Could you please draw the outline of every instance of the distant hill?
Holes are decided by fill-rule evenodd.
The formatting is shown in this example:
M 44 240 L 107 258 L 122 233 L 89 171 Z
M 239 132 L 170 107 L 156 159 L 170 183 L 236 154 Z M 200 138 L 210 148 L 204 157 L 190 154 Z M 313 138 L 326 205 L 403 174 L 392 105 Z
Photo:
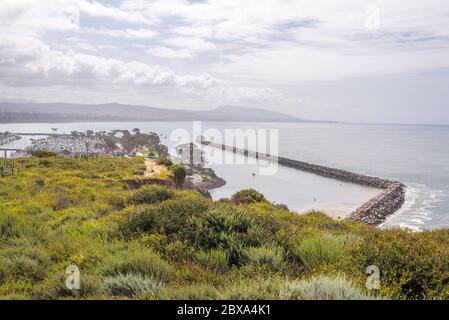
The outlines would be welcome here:
M 224 122 L 228 121 L 237 122 L 300 122 L 307 121 L 291 115 L 281 113 L 267 110 L 232 106 L 226 106 L 204 111 L 197 111 L 181 109 L 166 109 L 153 107 L 119 104 L 115 103 L 94 105 L 90 104 L 52 103 L 16 102 L 0 102 L 0 123 L 20 123 L 43 122 L 55 123 L 62 122 L 112 122 L 135 121 L 217 121 Z

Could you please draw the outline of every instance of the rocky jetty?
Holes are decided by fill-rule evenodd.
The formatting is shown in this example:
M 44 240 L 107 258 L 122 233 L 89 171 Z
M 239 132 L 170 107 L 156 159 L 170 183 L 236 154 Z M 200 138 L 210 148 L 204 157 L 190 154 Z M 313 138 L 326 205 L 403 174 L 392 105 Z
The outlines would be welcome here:
M 239 148 L 214 143 L 207 141 L 200 141 L 205 145 L 242 154 L 248 157 L 255 157 L 263 160 L 274 161 L 281 165 L 293 168 L 325 177 L 356 184 L 381 189 L 380 194 L 365 203 L 349 215 L 348 219 L 372 225 L 378 225 L 384 222 L 388 216 L 394 213 L 401 208 L 405 200 L 405 194 L 406 186 L 400 182 L 383 178 L 364 175 L 344 170 L 328 167 L 282 157 L 276 157 L 268 154 L 264 154 Z
M 401 208 L 405 200 L 405 191 L 406 187 L 403 183 L 397 182 L 391 182 L 391 184 L 378 195 L 367 202 L 351 213 L 348 219 L 372 225 L 378 225 L 384 222 L 388 216 L 394 213 Z

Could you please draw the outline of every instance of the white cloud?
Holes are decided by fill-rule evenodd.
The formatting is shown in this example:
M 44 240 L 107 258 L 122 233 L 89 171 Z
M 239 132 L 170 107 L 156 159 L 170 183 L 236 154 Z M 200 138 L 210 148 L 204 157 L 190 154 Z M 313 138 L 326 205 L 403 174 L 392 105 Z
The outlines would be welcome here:
M 193 51 L 198 52 L 206 51 L 215 49 L 216 45 L 210 42 L 204 40 L 200 38 L 175 37 L 174 38 L 170 38 L 165 41 L 168 44 L 175 47 L 182 48 L 187 48 Z
M 261 94 L 264 101 L 268 96 L 265 90 L 245 88 L 242 92 L 205 73 L 199 75 L 179 74 L 168 68 L 157 65 L 151 65 L 136 61 L 126 61 L 98 57 L 90 54 L 83 54 L 72 51 L 60 51 L 54 50 L 40 41 L 29 37 L 2 36 L 0 40 L 0 81 L 6 84 L 17 86 L 64 85 L 75 87 L 87 87 L 99 83 L 104 87 L 112 87 L 117 84 L 138 87 L 142 89 L 149 88 L 175 88 L 184 93 L 192 94 L 198 97 L 207 97 L 221 91 L 226 92 L 230 90 L 236 92 L 233 102 L 236 97 L 241 99 L 256 100 L 261 99 L 257 96 Z M 222 95 L 223 99 L 228 96 Z
M 156 37 L 159 33 L 153 30 L 149 29 L 126 29 L 122 30 L 118 29 L 108 29 L 103 27 L 103 28 L 94 29 L 92 28 L 83 28 L 80 32 L 86 32 L 90 34 L 102 35 L 116 38 L 129 39 L 148 39 Z
M 13 31 L 23 33 L 35 33 L 44 30 L 67 30 L 76 29 L 78 25 L 79 10 L 73 4 L 73 2 L 67 2 L 60 0 L 37 1 L 29 0 L 10 1 L 6 0 L 0 1 L 0 27 L 2 32 Z
M 181 59 L 192 58 L 192 53 L 187 50 L 173 49 L 168 47 L 156 46 L 156 47 L 148 49 L 147 52 L 152 55 L 158 57 L 162 58 Z
M 82 12 L 91 16 L 96 17 L 106 17 L 121 21 L 132 23 L 138 23 L 151 24 L 151 21 L 146 18 L 139 12 L 130 12 L 122 10 L 119 8 L 111 6 L 107 6 L 103 4 L 96 1 L 78 0 L 64 0 L 64 5 L 70 4 L 77 8 Z M 49 0 L 54 1 L 56 0 Z
M 184 37 L 174 37 L 174 38 L 165 39 L 164 43 L 172 47 L 162 46 L 157 46 L 153 48 L 148 49 L 147 52 L 155 56 L 163 58 L 185 59 L 194 57 L 201 53 L 209 51 L 216 49 L 216 46 L 212 43 L 204 40 L 200 38 Z
M 406 0 L 374 0 L 369 3 L 357 0 L 243 0 L 123 0 L 116 6 L 106 1 L 82 0 L 20 0 L 14 1 L 0 0 L 0 81 L 11 86 L 65 86 L 70 93 L 70 88 L 91 85 L 107 96 L 111 86 L 135 88 L 143 102 L 149 91 L 161 93 L 160 101 L 180 101 L 180 97 L 196 101 L 205 100 L 219 102 L 255 101 L 267 106 L 269 100 L 280 105 L 286 101 L 297 101 L 302 92 L 295 88 L 307 82 L 349 81 L 362 77 L 370 78 L 394 75 L 399 76 L 436 69 L 449 68 L 449 37 L 447 0 Z M 378 6 L 380 14 L 379 30 L 367 29 L 366 4 Z

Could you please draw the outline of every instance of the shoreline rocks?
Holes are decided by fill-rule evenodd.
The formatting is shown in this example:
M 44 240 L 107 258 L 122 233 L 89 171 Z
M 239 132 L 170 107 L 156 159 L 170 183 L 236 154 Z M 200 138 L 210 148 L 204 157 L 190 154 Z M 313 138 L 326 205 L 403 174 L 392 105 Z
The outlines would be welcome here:
M 406 186 L 402 183 L 398 182 L 392 182 L 384 191 L 361 206 L 349 215 L 347 219 L 371 225 L 379 225 L 385 221 L 387 217 L 400 209 L 405 201 Z

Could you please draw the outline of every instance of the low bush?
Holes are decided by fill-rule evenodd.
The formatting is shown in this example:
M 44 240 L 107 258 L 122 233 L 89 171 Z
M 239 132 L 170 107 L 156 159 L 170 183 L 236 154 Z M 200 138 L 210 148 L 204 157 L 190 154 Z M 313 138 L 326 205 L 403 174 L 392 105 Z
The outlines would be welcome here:
M 201 251 L 195 254 L 195 258 L 202 264 L 211 269 L 217 272 L 222 272 L 228 269 L 229 259 L 229 255 L 227 251 L 220 249 L 211 249 L 207 251 Z
M 102 286 L 102 291 L 109 295 L 116 297 L 120 297 L 124 296 L 129 297 L 134 297 L 144 295 L 157 295 L 164 288 L 164 284 L 155 278 L 143 276 L 142 275 L 130 274 L 122 275 L 124 274 L 120 274 L 113 277 L 109 277 L 104 280 Z
M 220 205 L 222 206 L 217 206 L 208 211 L 205 215 L 196 220 L 198 233 L 197 234 L 197 242 L 200 247 L 209 248 L 217 248 L 228 242 L 229 236 L 241 240 L 245 240 L 248 231 L 252 225 L 252 219 L 243 211 L 239 208 L 226 205 Z
M 2 213 L 0 216 L 0 239 L 5 240 L 14 237 L 18 237 L 23 236 L 26 232 L 27 228 L 27 224 L 25 220 L 20 216 L 8 213 Z
M 194 251 L 194 249 L 191 244 L 186 241 L 185 241 L 176 240 L 169 243 L 165 244 L 161 251 L 163 252 L 165 257 L 172 261 L 179 261 L 177 262 L 188 260 L 192 255 Z
M 158 233 L 167 236 L 170 241 L 177 240 L 181 240 L 194 241 L 194 235 L 197 231 L 195 222 L 195 218 L 200 216 L 211 206 L 211 201 L 203 198 L 200 195 L 192 194 L 188 197 L 168 200 L 163 203 L 151 206 L 145 206 L 131 209 L 132 212 L 128 220 L 121 227 L 122 232 L 127 236 L 143 233 Z
M 308 269 L 316 268 L 324 264 L 332 263 L 337 261 L 344 247 L 344 241 L 342 238 L 325 234 L 318 234 L 304 239 L 293 245 L 292 252 L 295 257 L 302 263 L 302 265 Z
M 34 295 L 34 299 L 41 299 L 52 300 L 72 298 L 75 299 L 82 299 L 80 298 L 88 299 L 97 296 L 100 292 L 101 287 L 101 283 L 100 279 L 96 276 L 90 275 L 86 275 L 81 272 L 80 283 L 80 289 L 69 289 L 66 284 L 67 274 L 58 274 L 53 278 L 49 281 L 45 283 L 37 289 Z
M 43 158 L 56 157 L 57 155 L 57 153 L 51 151 L 43 150 L 34 150 L 30 152 L 33 157 L 39 158 Z
M 172 166 L 173 164 L 172 160 L 170 158 L 166 157 L 162 157 L 158 159 L 157 162 L 158 165 L 162 165 L 168 168 Z
M 247 260 L 247 263 L 255 265 L 265 265 L 269 267 L 272 271 L 278 271 L 282 269 L 285 264 L 283 259 L 284 255 L 283 249 L 279 247 L 273 246 L 264 246 L 260 247 L 249 247 L 244 249 L 245 256 Z
M 45 239 L 46 235 L 44 230 L 39 226 L 37 219 L 26 219 L 26 217 L 15 213 L 4 212 L 0 212 L 0 240 L 4 241 L 17 238 L 28 238 Z
M 220 299 L 229 300 L 270 300 L 279 298 L 279 294 L 281 287 L 281 280 L 274 278 L 276 279 L 254 279 L 243 281 L 229 285 L 224 289 L 220 293 Z
M 219 298 L 219 293 L 216 288 L 210 285 L 204 284 L 197 284 L 193 285 L 179 288 L 168 288 L 164 290 L 159 294 L 158 298 L 164 300 L 214 300 Z
M 449 299 L 448 287 L 449 281 L 449 232 L 445 230 L 427 231 L 419 233 L 413 233 L 402 230 L 376 230 L 365 236 L 363 241 L 356 242 L 348 252 L 348 258 L 341 262 L 339 267 L 345 268 L 346 273 L 359 273 L 361 268 L 363 272 L 367 266 L 375 265 L 380 269 L 382 285 L 380 291 L 385 295 L 398 298 L 413 299 Z M 345 266 L 349 264 L 349 269 Z
M 287 282 L 282 290 L 280 295 L 282 299 L 295 300 L 370 300 L 375 298 L 365 293 L 344 277 L 338 276 L 334 278 L 330 278 L 325 276 L 319 276 L 321 277 L 316 277 L 309 280 Z
M 17 279 L 24 278 L 28 278 L 34 281 L 39 281 L 44 279 L 47 271 L 46 266 L 41 264 L 38 260 L 25 256 L 18 256 L 11 259 L 9 263 L 9 271 L 11 275 Z
M 168 187 L 155 185 L 151 185 L 149 186 L 145 186 L 141 188 L 128 198 L 128 203 L 133 205 L 146 204 L 154 204 L 168 200 L 173 198 L 174 194 L 173 190 L 169 189 Z
M 248 241 L 248 231 L 252 223 L 252 219 L 239 208 L 223 205 L 210 209 L 207 213 L 196 220 L 197 225 L 196 232 L 196 242 L 199 247 L 206 249 L 220 248 L 228 252 L 230 265 L 241 265 L 244 261 L 243 245 Z
M 160 281 L 165 281 L 171 279 L 174 274 L 174 270 L 172 266 L 165 261 L 156 253 L 153 250 L 137 246 L 133 246 L 108 256 L 102 263 L 102 268 L 101 272 L 108 275 L 129 274 L 134 274 L 153 278 Z
M 231 201 L 235 203 L 236 204 L 245 204 L 261 202 L 265 202 L 266 200 L 263 194 L 260 193 L 253 189 L 245 189 L 236 193 L 231 197 Z

